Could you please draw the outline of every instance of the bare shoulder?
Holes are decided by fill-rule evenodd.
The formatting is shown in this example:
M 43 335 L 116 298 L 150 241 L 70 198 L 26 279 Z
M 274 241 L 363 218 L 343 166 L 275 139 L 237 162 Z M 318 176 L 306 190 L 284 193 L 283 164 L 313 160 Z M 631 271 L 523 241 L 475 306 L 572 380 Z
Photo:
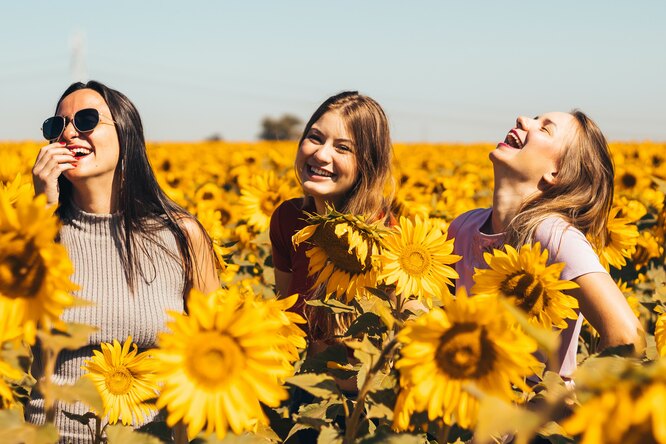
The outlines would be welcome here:
M 204 240 L 208 237 L 200 223 L 191 215 L 179 215 L 177 219 L 179 225 L 184 231 L 187 236 L 191 241 L 196 242 Z

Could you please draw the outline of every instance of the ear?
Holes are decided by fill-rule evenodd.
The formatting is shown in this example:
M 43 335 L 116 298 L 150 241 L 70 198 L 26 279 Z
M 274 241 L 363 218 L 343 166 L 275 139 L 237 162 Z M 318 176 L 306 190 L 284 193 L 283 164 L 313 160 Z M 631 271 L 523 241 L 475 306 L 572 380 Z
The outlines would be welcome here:
M 556 171 L 552 171 L 554 172 L 549 172 L 543 175 L 542 180 L 547 183 L 547 184 L 552 186 L 553 185 L 557 182 L 557 178 L 558 172 Z

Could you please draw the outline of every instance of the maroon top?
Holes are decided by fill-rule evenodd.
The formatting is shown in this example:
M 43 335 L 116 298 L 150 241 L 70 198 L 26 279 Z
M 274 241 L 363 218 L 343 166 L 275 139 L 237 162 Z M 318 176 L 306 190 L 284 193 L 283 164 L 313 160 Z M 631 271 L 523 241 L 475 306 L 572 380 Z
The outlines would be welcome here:
M 311 246 L 306 242 L 301 244 L 295 249 L 292 243 L 292 236 L 297 232 L 308 225 L 306 212 L 315 213 L 316 209 L 312 200 L 308 200 L 307 205 L 303 208 L 303 198 L 296 198 L 284 202 L 274 211 L 270 223 L 270 238 L 272 246 L 272 258 L 275 269 L 285 272 L 292 273 L 292 278 L 287 292 L 287 296 L 298 293 L 300 297 L 298 301 L 291 310 L 298 313 L 302 314 L 305 306 L 305 299 L 315 281 L 315 278 L 308 278 L 308 270 L 309 260 L 305 253 Z

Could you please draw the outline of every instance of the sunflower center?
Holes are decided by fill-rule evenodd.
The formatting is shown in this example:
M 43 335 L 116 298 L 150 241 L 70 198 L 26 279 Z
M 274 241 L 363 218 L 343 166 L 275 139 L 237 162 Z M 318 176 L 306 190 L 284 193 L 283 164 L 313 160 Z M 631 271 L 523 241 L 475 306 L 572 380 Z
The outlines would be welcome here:
M 127 368 L 123 367 L 116 367 L 105 376 L 105 380 L 106 386 L 111 393 L 115 395 L 124 395 L 128 393 L 132 385 L 133 377 Z
M 429 271 L 431 263 L 430 253 L 421 245 L 406 245 L 403 250 L 399 258 L 399 261 L 402 269 L 407 273 L 413 276 L 421 277 Z
M 213 388 L 233 379 L 238 372 L 242 371 L 244 364 L 244 355 L 238 343 L 228 335 L 216 332 L 206 332 L 201 334 L 193 341 L 188 353 L 187 366 L 188 373 L 195 382 L 206 387 Z
M 275 193 L 268 193 L 265 198 L 261 200 L 261 210 L 264 214 L 269 216 L 272 215 L 279 200 L 279 196 Z
M 539 279 L 535 278 L 532 274 L 520 272 L 509 276 L 501 283 L 500 288 L 501 292 L 507 297 L 516 299 L 516 305 L 521 309 L 529 314 L 533 314 L 540 313 L 547 305 L 545 289 L 543 285 Z
M 488 339 L 486 330 L 473 323 L 454 324 L 440 339 L 440 343 L 435 358 L 439 368 L 454 379 L 478 379 L 492 370 L 495 359 L 495 353 L 491 343 Z
M 348 242 L 346 234 L 340 237 L 335 234 L 335 223 L 329 223 L 327 222 L 319 226 L 312 237 L 312 242 L 324 250 L 328 258 L 336 267 L 353 275 L 364 273 L 367 269 L 371 268 L 371 258 L 369 254 L 366 258 L 365 263 L 361 262 L 354 252 L 350 252 L 350 246 Z
M 31 298 L 36 297 L 42 286 L 47 270 L 39 251 L 32 240 L 25 243 L 18 239 L 0 247 L 0 293 L 7 297 L 14 298 Z
M 637 179 L 633 174 L 629 173 L 626 173 L 622 176 L 621 181 L 622 183 L 625 188 L 633 188 L 637 183 Z

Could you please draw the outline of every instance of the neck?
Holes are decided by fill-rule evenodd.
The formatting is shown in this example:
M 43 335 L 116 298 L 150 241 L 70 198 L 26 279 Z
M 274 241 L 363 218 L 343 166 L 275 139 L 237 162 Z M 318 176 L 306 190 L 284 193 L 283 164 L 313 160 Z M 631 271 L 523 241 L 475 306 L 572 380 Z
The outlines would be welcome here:
M 110 214 L 118 211 L 118 206 L 115 198 L 119 195 L 119 188 L 115 180 L 110 183 L 105 183 L 101 180 L 95 181 L 91 180 L 87 180 L 83 182 L 73 184 L 73 201 L 80 209 L 88 213 L 97 214 Z
M 492 224 L 492 233 L 501 233 L 505 231 L 511 221 L 517 214 L 524 202 L 539 192 L 538 188 L 525 183 L 513 183 L 509 181 L 503 181 L 496 178 L 493 196 L 493 202 L 491 222 Z

